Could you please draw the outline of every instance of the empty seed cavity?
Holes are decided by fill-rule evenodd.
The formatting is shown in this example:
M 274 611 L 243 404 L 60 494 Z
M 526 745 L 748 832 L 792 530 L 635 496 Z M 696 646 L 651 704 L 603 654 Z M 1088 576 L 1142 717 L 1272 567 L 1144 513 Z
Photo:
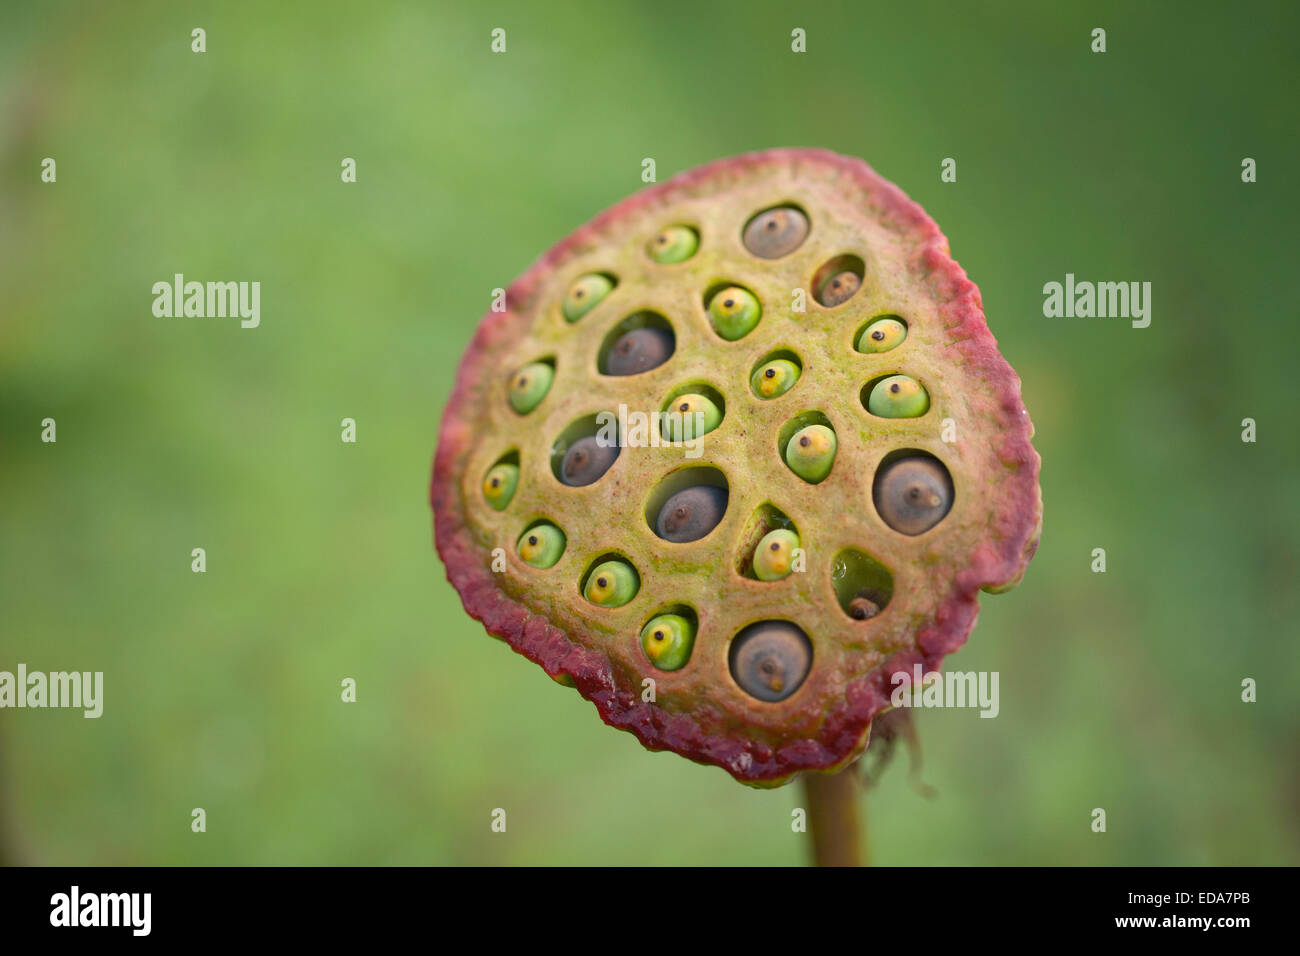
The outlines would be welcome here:
M 763 702 L 777 702 L 787 699 L 802 685 L 811 668 L 813 653 L 811 642 L 803 630 L 789 621 L 765 620 L 750 625 L 739 632 L 732 641 L 729 653 L 729 669 L 734 680 L 749 695 Z
M 891 572 L 877 560 L 856 549 L 848 548 L 837 553 L 832 562 L 832 582 L 839 604 L 846 615 L 855 620 L 868 620 L 878 615 L 888 606 L 893 594 L 893 578 Z
M 908 450 L 889 454 L 878 468 L 873 483 L 873 503 L 882 520 L 892 529 L 908 536 L 920 535 L 934 527 L 950 512 L 955 492 L 949 470 L 937 458 L 920 451 Z
M 758 213 L 749 220 L 742 232 L 742 241 L 748 251 L 759 258 L 770 259 L 781 258 L 795 251 L 806 239 L 810 228 L 808 217 L 802 210 L 792 205 L 785 205 L 770 208 Z

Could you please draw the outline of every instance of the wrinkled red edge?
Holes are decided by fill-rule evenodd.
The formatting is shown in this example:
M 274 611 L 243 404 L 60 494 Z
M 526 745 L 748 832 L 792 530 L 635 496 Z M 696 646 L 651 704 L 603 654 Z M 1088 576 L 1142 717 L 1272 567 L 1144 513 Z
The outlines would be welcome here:
M 457 467 L 469 450 L 472 438 L 467 417 L 490 345 L 516 316 L 511 312 L 486 312 L 465 354 L 443 414 L 430 491 L 436 547 L 468 614 L 554 677 L 567 675 L 608 725 L 633 733 L 648 750 L 670 750 L 696 761 L 722 767 L 743 783 L 774 786 L 803 771 L 834 769 L 851 757 L 874 717 L 890 707 L 891 674 L 921 665 L 924 671 L 937 670 L 942 659 L 965 642 L 977 619 L 979 589 L 1017 579 L 1036 549 L 1041 516 L 1038 486 L 1039 457 L 1031 445 L 1032 428 L 1022 402 L 1018 377 L 1002 357 L 987 326 L 978 289 L 949 254 L 947 240 L 923 209 L 861 160 L 820 149 L 781 148 L 726 158 L 685 172 L 623 200 L 555 245 L 508 288 L 507 303 L 528 301 L 539 278 L 566 260 L 572 250 L 596 239 L 613 222 L 662 201 L 670 194 L 728 171 L 797 163 L 831 166 L 855 179 L 894 227 L 918 238 L 909 266 L 918 280 L 927 283 L 950 332 L 950 346 L 994 388 L 1007 422 L 999 457 L 1016 471 L 1007 480 L 1007 499 L 1020 504 L 999 516 L 997 540 L 978 547 L 954 583 L 954 589 L 916 641 L 919 650 L 896 653 L 880 667 L 848 685 L 843 702 L 827 717 L 817 739 L 796 739 L 776 748 L 743 737 L 704 733 L 689 716 L 669 714 L 631 690 L 619 691 L 607 656 L 572 642 L 562 631 L 501 592 L 457 505 Z

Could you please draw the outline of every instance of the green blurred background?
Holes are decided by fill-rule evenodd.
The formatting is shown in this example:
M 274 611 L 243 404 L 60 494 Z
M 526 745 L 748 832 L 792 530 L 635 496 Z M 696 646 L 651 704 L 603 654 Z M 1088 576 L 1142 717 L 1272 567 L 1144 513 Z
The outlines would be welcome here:
M 1021 588 L 984 601 L 978 629 L 949 667 L 1001 672 L 1001 716 L 981 721 L 973 710 L 921 712 L 926 800 L 897 765 L 865 801 L 877 863 L 1300 863 L 1300 654 L 1297 650 L 1296 240 L 1296 4 L 1043 5 L 741 4 L 192 4 L 4 4 L 0 31 L 0 669 L 104 670 L 105 713 L 0 710 L 0 809 L 7 861 L 69 864 L 800 863 L 805 846 L 789 827 L 799 788 L 757 792 L 671 754 L 650 754 L 465 616 L 432 548 L 426 487 L 442 402 L 488 297 L 563 235 L 640 186 L 641 158 L 654 157 L 660 178 L 719 157 L 773 145 L 817 145 L 863 157 L 930 211 L 983 295 L 990 325 L 1023 383 L 1044 464 L 1045 538 Z M 262 282 L 262 324 L 153 318 L 151 284 L 172 275 Z M 1043 318 L 1041 286 L 1069 272 L 1082 279 L 1152 281 L 1153 324 Z M 940 183 L 941 158 L 957 158 L 958 183 Z M 492 808 L 508 809 L 508 833 L 489 832 Z M 1239 701 L 1243 677 L 1259 680 L 1258 703 Z M 1089 572 L 1092 548 L 1107 548 L 1108 573 Z M 341 158 L 357 159 L 358 183 L 340 183 Z M 342 678 L 358 680 L 358 703 L 339 702 Z M 358 443 L 340 443 L 341 418 L 356 418 Z M 507 54 L 488 51 L 492 28 L 507 29 Z M 44 156 L 57 159 L 57 184 L 39 182 Z M 207 574 L 190 572 L 193 547 L 207 548 Z M 1258 160 L 1258 183 L 1240 182 L 1244 156 Z M 790 53 L 792 28 L 807 30 L 807 54 Z M 1108 29 L 1106 54 L 1089 52 L 1095 26 Z M 208 811 L 207 833 L 190 832 L 192 807 Z M 1108 833 L 1090 831 L 1092 808 L 1107 809 Z M 1258 420 L 1258 443 L 1239 440 L 1245 416 Z M 44 417 L 57 419 L 57 444 L 39 441 Z M 191 28 L 207 30 L 207 53 L 191 53 Z

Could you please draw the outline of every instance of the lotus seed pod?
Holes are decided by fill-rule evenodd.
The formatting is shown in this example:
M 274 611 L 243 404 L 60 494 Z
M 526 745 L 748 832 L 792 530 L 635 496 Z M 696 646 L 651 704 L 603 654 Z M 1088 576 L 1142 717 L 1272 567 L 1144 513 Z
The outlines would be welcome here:
M 665 411 L 669 412 L 661 420 L 661 434 L 668 440 L 675 442 L 686 441 L 703 435 L 716 429 L 722 420 L 722 412 L 710 398 L 701 394 L 687 393 L 674 398 Z
M 809 223 L 807 218 L 799 209 L 784 207 L 767 210 L 756 216 L 746 225 L 743 234 L 743 244 L 753 255 L 766 259 L 777 259 L 788 255 L 801 246 L 809 232 Z
M 755 328 L 761 316 L 761 308 L 754 295 L 741 287 L 728 287 L 717 293 L 710 300 L 708 311 L 713 327 L 719 336 L 729 341 L 735 341 L 747 335 Z
M 728 490 L 712 486 L 702 485 L 687 488 L 669 497 L 661 507 L 656 522 L 656 533 L 666 541 L 680 543 L 695 541 L 708 535 L 721 521 L 727 509 Z
M 849 300 L 859 289 L 862 280 L 854 273 L 846 271 L 833 275 L 822 288 L 819 300 L 821 304 L 829 308 L 838 306 Z
M 953 490 L 951 478 L 946 468 L 935 459 L 921 456 L 914 456 L 897 460 L 881 468 L 877 475 L 873 488 L 873 500 L 876 510 L 887 525 L 903 534 L 915 536 L 924 533 L 939 523 L 950 511 L 953 501 Z
M 536 362 L 527 365 L 515 372 L 511 378 L 509 386 L 509 401 L 514 410 L 522 415 L 530 412 L 540 403 L 550 390 L 554 377 L 554 370 L 549 364 Z
M 859 336 L 856 346 L 857 351 L 869 354 L 886 352 L 895 348 L 905 340 L 907 335 L 907 327 L 900 321 L 893 318 L 881 318 L 868 325 Z
M 539 569 L 550 568 L 558 562 L 566 547 L 566 535 L 554 524 L 544 523 L 530 528 L 521 535 L 517 543 L 518 553 L 525 562 Z
M 615 559 L 604 562 L 592 569 L 584 589 L 584 595 L 591 603 L 605 607 L 619 607 L 631 601 L 639 589 L 639 579 L 633 568 L 624 561 Z
M 607 360 L 606 373 L 613 376 L 626 376 L 638 374 L 660 366 L 674 353 L 675 341 L 672 334 L 657 328 L 641 328 L 628 331 L 617 339 Z
M 641 644 L 647 658 L 658 670 L 671 671 L 680 669 L 690 658 L 695 636 L 695 625 L 680 614 L 665 614 L 652 618 L 641 631 Z
M 612 442 L 603 441 L 597 436 L 586 436 L 574 442 L 567 450 L 562 460 L 560 472 L 561 479 L 564 484 L 575 487 L 592 484 L 606 473 L 618 456 L 619 452 L 618 446 Z
M 692 257 L 698 248 L 699 241 L 697 233 L 691 228 L 683 226 L 673 226 L 662 231 L 652 240 L 647 248 L 648 255 L 658 264 L 674 264 L 682 262 Z
M 761 399 L 771 399 L 777 397 L 790 390 L 799 379 L 800 368 L 792 362 L 784 359 L 777 359 L 765 363 L 755 370 L 751 378 L 752 391 Z
M 785 460 L 790 469 L 806 481 L 816 483 L 823 481 L 830 473 L 837 452 L 837 441 L 835 433 L 825 425 L 815 424 L 803 427 L 791 437 L 785 449 Z
M 776 702 L 786 699 L 796 692 L 805 680 L 812 663 L 813 649 L 806 634 L 792 622 L 773 620 L 751 625 L 735 637 L 730 650 L 730 671 L 737 684 L 749 695 L 761 701 Z
M 873 415 L 889 418 L 913 418 L 924 414 L 930 407 L 929 395 L 920 383 L 906 375 L 894 375 L 879 381 L 871 391 L 867 408 Z
M 589 273 L 576 280 L 566 294 L 562 304 L 562 312 L 566 320 L 571 323 L 576 322 L 607 297 L 614 287 L 614 283 L 605 275 L 598 273 Z
M 787 529 L 775 529 L 762 538 L 755 550 L 752 563 L 755 576 L 761 581 L 773 581 L 785 578 L 792 572 L 794 550 L 800 546 L 799 538 L 796 533 Z
M 493 467 L 486 475 L 483 484 L 483 494 L 488 503 L 495 509 L 499 511 L 507 507 L 515 492 L 519 476 L 519 467 L 510 463 L 502 463 Z
M 711 764 L 754 786 L 777 786 L 807 772 L 837 770 L 864 753 L 874 720 L 890 710 L 894 673 L 938 670 L 974 628 L 981 591 L 1001 591 L 1020 580 L 1037 545 L 1040 526 L 1039 463 L 1017 376 L 1000 354 L 984 318 L 979 292 L 952 257 L 943 234 L 919 207 L 859 160 L 804 149 L 768 151 L 719 161 L 651 186 L 602 213 L 554 247 L 507 289 L 506 312 L 486 312 L 460 364 L 443 416 L 431 488 L 436 543 L 449 578 L 471 616 L 552 675 L 566 674 L 607 724 L 631 732 L 644 746 Z M 556 438 L 597 412 L 623 406 L 617 467 L 581 487 L 556 480 Z M 655 417 L 673 388 L 705 393 L 726 415 L 692 460 L 682 445 L 663 442 Z M 494 571 L 493 548 L 515 539 L 530 515 L 543 515 L 567 536 L 567 549 L 551 571 Z M 814 410 L 834 425 L 837 445 L 829 478 L 813 484 L 785 462 L 788 440 Z M 675 671 L 656 666 L 641 640 L 646 623 L 680 606 L 698 615 L 690 657 Z M 715 282 L 743 283 L 769 311 L 738 343 L 719 338 L 707 309 Z M 906 309 L 905 361 L 893 369 L 858 351 L 859 329 L 877 307 Z M 716 485 L 706 534 L 675 540 L 660 535 L 658 518 L 673 493 Z M 808 289 L 821 268 L 836 276 L 851 262 L 862 279 L 857 293 L 842 306 L 784 314 L 787 290 Z M 924 385 L 931 408 L 924 419 L 880 416 L 867 407 L 877 379 L 897 371 Z M 769 582 L 750 576 L 755 550 L 769 532 L 796 524 L 804 570 Z M 501 393 L 513 372 L 539 355 L 560 369 L 544 401 L 523 419 Z M 617 275 L 617 286 L 602 305 L 572 325 L 558 314 L 576 275 Z M 593 572 L 616 553 L 638 583 L 624 605 L 602 605 L 586 599 Z M 698 248 L 680 265 L 664 266 L 647 254 L 647 243 L 668 224 L 698 224 Z M 902 463 L 913 457 L 936 463 L 951 480 L 946 501 L 912 500 Z M 754 367 L 795 357 L 799 385 L 783 399 L 763 400 Z M 481 485 L 507 448 L 521 471 L 508 509 L 495 509 Z M 620 350 L 634 314 L 651 341 Z M 947 445 L 935 426 L 946 417 L 960 422 L 961 442 Z M 642 697 L 646 678 L 657 681 L 656 700 Z M 908 533 L 946 511 L 921 534 Z

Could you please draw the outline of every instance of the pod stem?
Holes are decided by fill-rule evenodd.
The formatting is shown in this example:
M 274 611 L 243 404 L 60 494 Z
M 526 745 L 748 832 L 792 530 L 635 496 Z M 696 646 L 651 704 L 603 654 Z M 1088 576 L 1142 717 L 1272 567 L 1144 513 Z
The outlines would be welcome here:
M 860 803 L 862 798 L 856 779 L 856 767 L 850 766 L 835 774 L 811 773 L 804 775 L 803 784 L 812 840 L 814 866 L 856 866 L 869 865 L 869 855 L 860 821 Z

